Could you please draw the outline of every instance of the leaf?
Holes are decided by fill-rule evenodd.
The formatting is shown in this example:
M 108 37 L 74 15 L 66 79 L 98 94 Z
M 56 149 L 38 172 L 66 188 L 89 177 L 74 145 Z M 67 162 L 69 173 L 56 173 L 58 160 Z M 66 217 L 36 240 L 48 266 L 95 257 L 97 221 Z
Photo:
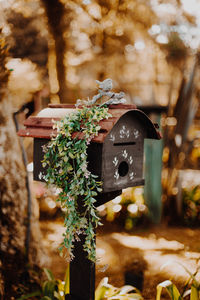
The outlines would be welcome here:
M 70 292 L 70 264 L 68 264 L 65 276 L 65 280 L 64 291 L 65 294 L 69 294 Z
M 75 158 L 75 155 L 71 152 L 69 152 L 69 157 L 73 159 Z
M 95 300 L 103 300 L 105 297 L 106 292 L 110 289 L 111 285 L 108 284 L 108 278 L 106 277 L 102 279 L 99 284 L 97 288 L 96 287 L 95 296 Z
M 111 300 L 117 299 L 115 300 L 129 300 L 133 299 L 138 300 L 142 300 L 143 298 L 138 291 L 138 293 L 129 293 L 132 291 L 137 291 L 137 289 L 132 286 L 129 286 L 127 285 L 120 288 L 117 288 L 108 283 L 108 278 L 106 277 L 102 279 L 102 280 L 99 284 L 95 292 L 95 300 L 102 300 L 106 299 Z
M 67 164 L 67 172 L 69 172 L 73 170 L 73 168 L 71 164 Z
M 42 289 L 43 290 L 43 294 L 46 296 L 53 297 L 55 289 L 57 285 L 56 281 L 48 281 L 44 282 Z
M 35 291 L 31 293 L 24 295 L 19 298 L 15 299 L 17 300 L 21 300 L 30 299 L 30 297 L 39 296 L 41 296 L 41 292 L 42 291 L 39 290 Z
M 52 271 L 46 268 L 44 268 L 44 271 L 49 281 L 52 280 L 54 280 L 55 279 L 53 273 L 51 272 Z
M 120 294 L 124 294 L 128 293 L 132 291 L 135 291 L 137 289 L 135 288 L 134 287 L 129 285 L 126 285 L 122 287 L 120 291 Z
M 180 265 L 181 265 L 190 276 L 190 279 L 194 280 L 193 281 L 193 285 L 195 285 L 199 286 L 200 285 L 196 279 L 195 276 L 198 272 L 200 270 L 200 266 L 198 266 L 194 274 L 191 273 L 182 263 L 178 262 L 176 262 Z
M 170 299 L 177 300 L 181 300 L 181 296 L 177 288 L 170 280 L 167 280 L 157 285 L 157 289 L 156 300 L 160 300 L 161 293 L 163 288 L 165 288 L 170 296 L 172 298 Z
M 156 300 L 160 300 L 160 298 L 162 290 L 163 287 L 167 287 L 166 286 L 165 284 L 162 284 L 166 282 L 161 282 L 163 283 L 158 284 L 156 288 L 157 290 L 156 296 Z M 172 284 L 170 280 L 169 284 Z
M 185 297 L 191 294 L 191 289 L 188 290 L 184 292 L 182 297 L 184 298 Z
M 54 291 L 54 299 L 60 300 L 64 300 L 62 294 L 61 296 L 60 292 Z M 62 292 L 62 291 L 61 290 L 61 292 Z M 64 293 L 63 294 L 64 296 Z
M 191 287 L 191 293 L 190 300 L 199 300 L 199 292 L 197 288 L 193 285 Z

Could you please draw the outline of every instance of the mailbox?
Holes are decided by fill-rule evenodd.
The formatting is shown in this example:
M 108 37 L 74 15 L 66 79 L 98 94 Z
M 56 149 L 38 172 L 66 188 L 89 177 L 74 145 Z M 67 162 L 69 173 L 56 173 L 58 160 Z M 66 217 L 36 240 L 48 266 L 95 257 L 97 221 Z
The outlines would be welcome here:
M 109 106 L 109 113 L 113 116 L 106 120 L 102 120 L 99 124 L 101 128 L 98 135 L 93 138 L 88 148 L 88 169 L 100 179 L 103 184 L 102 188 L 104 194 L 119 191 L 127 187 L 138 186 L 144 184 L 143 173 L 143 151 L 145 138 L 160 139 L 160 135 L 156 127 L 146 115 L 140 110 L 136 109 L 135 105 L 129 105 L 120 104 Z M 34 179 L 41 181 L 41 174 L 46 174 L 41 162 L 44 156 L 43 147 L 50 140 L 52 135 L 56 134 L 56 130 L 53 127 L 54 121 L 58 121 L 67 114 L 76 110 L 75 106 L 66 104 L 60 105 L 49 105 L 49 108 L 43 109 L 37 116 L 28 118 L 25 122 L 26 129 L 22 129 L 17 133 L 21 136 L 28 136 L 34 138 Z M 83 138 L 82 133 L 76 132 L 73 137 Z
M 160 135 L 155 124 L 140 110 L 136 109 L 135 105 L 116 104 L 109 107 L 110 118 L 100 121 L 99 124 L 101 128 L 97 135 L 91 141 L 87 149 L 88 165 L 88 169 L 102 181 L 102 191 L 96 198 L 96 206 L 100 205 L 112 199 L 121 193 L 121 190 L 127 187 L 142 185 L 144 184 L 143 173 L 143 150 L 145 138 L 160 139 Z M 63 104 L 61 105 L 49 105 L 49 108 L 44 109 L 35 117 L 29 117 L 24 124 L 27 128 L 19 130 L 18 134 L 21 136 L 34 138 L 34 179 L 42 181 L 41 173 L 46 174 L 41 162 L 44 155 L 43 148 L 51 138 L 52 135 L 56 135 L 56 131 L 53 127 L 55 121 L 59 120 L 68 114 L 76 110 L 76 106 Z M 81 234 L 79 242 L 75 241 L 74 252 L 75 257 L 70 264 L 70 293 L 65 296 L 65 300 L 94 300 L 95 276 L 95 264 L 87 259 L 84 249 L 85 236 Z M 82 132 L 75 132 L 72 137 L 81 139 L 85 137 Z

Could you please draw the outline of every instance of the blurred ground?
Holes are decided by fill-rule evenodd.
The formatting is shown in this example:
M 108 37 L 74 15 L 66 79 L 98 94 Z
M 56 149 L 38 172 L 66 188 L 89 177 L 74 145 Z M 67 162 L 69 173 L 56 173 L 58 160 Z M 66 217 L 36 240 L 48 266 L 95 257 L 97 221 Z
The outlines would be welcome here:
M 132 274 L 131 280 L 135 282 L 128 282 L 141 288 L 144 299 L 155 299 L 156 291 L 156 285 L 164 280 L 171 279 L 179 288 L 182 287 L 188 277 L 187 273 L 179 263 L 183 265 L 191 272 L 195 272 L 197 265 L 197 261 L 200 256 L 200 229 L 191 229 L 183 227 L 166 227 L 164 224 L 141 230 L 136 229 L 135 232 L 129 233 L 124 232 L 119 228 L 112 224 L 108 223 L 98 229 L 97 234 L 97 254 L 99 261 L 96 266 L 96 285 L 105 276 L 109 276 L 109 283 L 119 287 L 125 284 L 124 274 L 128 272 Z M 44 246 L 49 252 L 51 258 L 50 267 L 56 277 L 62 279 L 64 276 L 66 265 L 63 260 L 59 255 L 57 248 L 62 239 L 62 234 L 63 230 L 62 221 L 46 221 L 41 221 L 41 226 L 43 237 Z M 200 273 L 197 277 L 200 278 Z

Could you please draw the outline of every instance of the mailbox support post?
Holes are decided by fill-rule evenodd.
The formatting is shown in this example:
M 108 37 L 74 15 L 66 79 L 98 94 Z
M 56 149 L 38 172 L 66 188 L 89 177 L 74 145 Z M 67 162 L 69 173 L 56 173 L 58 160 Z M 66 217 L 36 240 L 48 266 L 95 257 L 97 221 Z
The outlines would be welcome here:
M 74 246 L 73 253 L 74 257 L 70 263 L 70 283 L 69 294 L 65 296 L 65 300 L 95 300 L 95 263 L 88 259 L 86 250 L 84 252 L 85 234 L 79 234 L 79 240 L 74 242 Z M 82 197 L 79 197 L 78 203 L 80 213 L 84 212 L 85 208 L 82 204 Z
M 65 295 L 65 300 L 94 300 L 95 288 L 95 263 L 91 261 L 87 258 L 87 254 L 84 250 L 83 247 L 85 239 L 85 235 L 81 235 L 80 237 L 80 241 L 76 241 L 74 245 L 74 249 L 73 253 L 75 257 L 73 259 L 70 263 L 70 294 Z

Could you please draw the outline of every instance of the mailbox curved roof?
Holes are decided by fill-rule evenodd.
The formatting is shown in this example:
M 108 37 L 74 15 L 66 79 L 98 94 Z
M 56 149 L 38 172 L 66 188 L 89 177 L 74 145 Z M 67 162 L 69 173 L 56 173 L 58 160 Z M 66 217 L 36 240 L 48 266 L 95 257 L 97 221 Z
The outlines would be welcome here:
M 24 123 L 26 128 L 18 131 L 18 136 L 28 137 L 50 139 L 54 135 L 56 135 L 56 131 L 53 127 L 54 121 L 57 121 L 64 117 L 67 114 L 72 112 L 76 110 L 75 105 L 61 104 L 50 104 L 48 108 L 44 109 L 36 116 L 30 116 Z M 159 139 L 161 138 L 160 132 L 157 130 L 158 126 L 152 123 L 152 121 L 147 117 L 145 113 L 137 109 L 135 105 L 121 104 L 115 105 L 109 105 L 109 113 L 113 116 L 108 119 L 101 120 L 99 124 L 101 127 L 99 134 L 92 139 L 92 142 L 103 143 L 107 135 L 122 116 L 126 114 L 130 114 L 134 117 L 138 118 L 144 126 L 146 130 L 146 138 Z M 84 138 L 84 134 L 81 132 L 77 132 L 72 135 L 81 139 Z

